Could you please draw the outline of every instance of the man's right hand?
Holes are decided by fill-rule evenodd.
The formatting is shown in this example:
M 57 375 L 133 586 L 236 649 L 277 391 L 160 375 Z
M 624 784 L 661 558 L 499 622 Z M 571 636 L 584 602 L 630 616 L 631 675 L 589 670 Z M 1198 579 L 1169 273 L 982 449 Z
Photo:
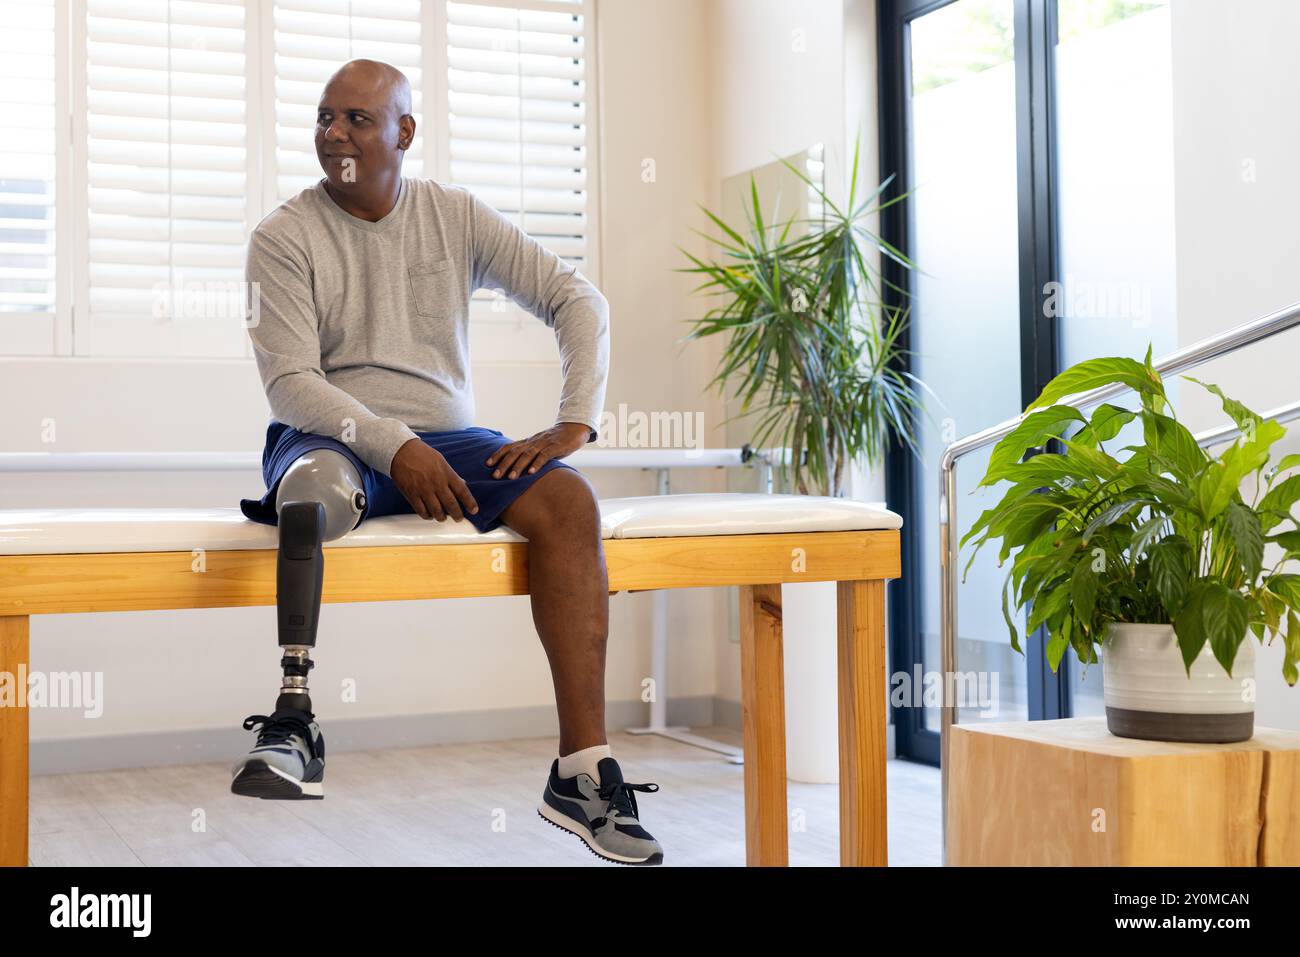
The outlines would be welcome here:
M 477 514 L 478 507 L 466 483 L 449 465 L 441 453 L 415 438 L 403 444 L 393 458 L 391 465 L 391 479 L 421 518 L 442 521 L 449 515 L 456 521 L 464 520 L 465 514 Z

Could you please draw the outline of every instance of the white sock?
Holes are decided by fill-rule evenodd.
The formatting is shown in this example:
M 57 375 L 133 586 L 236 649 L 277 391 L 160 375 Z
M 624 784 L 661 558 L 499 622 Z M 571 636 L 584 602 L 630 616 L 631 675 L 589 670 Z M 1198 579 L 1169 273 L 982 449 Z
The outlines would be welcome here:
M 598 764 L 603 758 L 612 757 L 610 745 L 606 744 L 586 748 L 567 755 L 559 756 L 558 774 L 560 778 L 570 778 L 580 773 L 588 773 L 599 786 L 600 780 Z

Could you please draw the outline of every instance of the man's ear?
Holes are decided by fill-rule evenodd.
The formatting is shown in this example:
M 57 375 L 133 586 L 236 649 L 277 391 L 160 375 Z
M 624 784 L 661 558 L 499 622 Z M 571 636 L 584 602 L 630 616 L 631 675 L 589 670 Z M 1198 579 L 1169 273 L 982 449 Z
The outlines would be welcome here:
M 408 150 L 413 142 L 416 129 L 416 123 L 413 116 L 406 114 L 399 118 L 399 134 L 397 142 L 398 148 L 404 150 Z

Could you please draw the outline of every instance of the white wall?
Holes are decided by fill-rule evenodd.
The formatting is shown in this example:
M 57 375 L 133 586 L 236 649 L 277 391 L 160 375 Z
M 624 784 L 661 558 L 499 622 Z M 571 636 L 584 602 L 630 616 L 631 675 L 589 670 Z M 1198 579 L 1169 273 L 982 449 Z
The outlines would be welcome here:
M 706 428 L 716 425 L 721 415 L 701 389 L 714 362 L 706 346 L 677 350 L 691 281 L 670 271 L 683 263 L 675 245 L 688 244 L 714 183 L 707 92 L 707 6 L 693 0 L 601 0 L 598 8 L 603 152 L 602 287 L 612 306 L 612 366 L 607 398 L 608 409 L 705 411 Z M 102 717 L 89 722 L 77 712 L 33 709 L 32 736 L 38 740 L 140 732 L 235 728 L 246 714 L 271 708 L 280 679 L 273 607 L 226 610 L 34 617 L 32 623 L 32 668 L 44 671 L 104 671 L 106 708 Z M 553 706 L 552 683 L 525 598 L 325 606 L 320 628 L 313 700 L 323 721 Z M 268 413 L 252 362 L 60 360 L 0 360 L 0 408 L 6 409 L 0 451 L 260 450 Z M 232 506 L 263 491 L 259 474 L 0 476 L 4 506 L 188 504 Z M 519 436 L 548 426 L 558 397 L 559 370 L 553 352 L 534 361 L 475 360 L 474 379 L 480 421 Z M 714 644 L 724 591 L 675 592 L 671 601 L 671 697 L 711 696 L 715 691 Z M 613 597 L 606 692 L 611 702 L 638 700 L 648 667 L 649 595 Z M 592 472 L 589 477 L 603 496 L 652 493 L 649 473 Z M 719 475 L 680 473 L 675 490 L 722 488 Z M 357 681 L 358 701 L 345 705 L 337 691 L 345 677 Z M 656 182 L 642 182 L 642 159 L 656 159 Z M 40 441 L 45 418 L 56 423 L 56 443 Z
M 709 83 L 712 88 L 714 189 L 722 180 L 822 143 L 826 149 L 826 184 L 843 183 L 847 152 L 851 163 L 851 146 L 846 147 L 845 127 L 864 126 L 865 179 L 872 179 L 876 157 L 874 92 L 867 98 L 856 91 L 874 89 L 874 0 L 715 0 L 709 6 Z M 739 647 L 729 639 L 735 630 L 734 613 L 729 628 L 717 643 L 717 685 L 719 697 L 739 702 Z M 846 86 L 855 89 L 850 101 L 864 115 L 850 119 L 846 115 Z M 845 56 L 852 56 L 856 83 L 846 80 Z M 787 658 L 798 650 L 788 646 Z
M 705 445 L 723 444 L 721 401 L 703 390 L 717 361 L 717 344 L 679 342 L 689 329 L 686 320 L 699 314 L 694 277 L 674 271 L 689 264 L 679 246 L 701 255 L 705 244 L 691 231 L 702 227 L 698 204 L 716 201 L 714 145 L 709 136 L 712 104 L 709 98 L 707 15 L 710 5 L 693 0 L 600 0 L 602 131 L 603 240 L 605 261 L 604 290 L 616 319 L 607 410 L 626 402 L 629 410 L 703 412 Z M 694 589 L 669 592 L 670 696 L 713 695 L 716 690 L 713 662 L 715 637 L 725 626 L 728 589 Z M 725 490 L 725 477 L 715 471 L 675 471 L 672 492 Z M 638 603 L 640 628 L 649 629 L 649 595 L 616 598 Z M 648 646 L 642 645 L 643 660 L 648 661 Z M 611 632 L 611 654 L 617 638 Z
M 712 137 L 716 176 L 719 180 L 798 152 L 817 142 L 825 142 L 831 155 L 842 156 L 844 133 L 843 94 L 844 0 L 714 0 L 708 5 L 710 38 L 708 79 L 713 97 Z
M 1295 225 L 1300 205 L 1300 179 L 1295 173 L 1300 150 L 1300 128 L 1294 120 L 1300 107 L 1300 63 L 1294 55 L 1294 38 L 1300 35 L 1300 5 L 1288 0 L 1253 0 L 1235 5 L 1231 16 L 1215 0 L 1173 0 L 1171 11 L 1174 113 L 1175 216 L 1179 345 L 1186 345 L 1300 300 L 1300 234 Z M 1196 370 L 1196 378 L 1218 384 L 1230 395 L 1261 412 L 1299 398 L 1300 333 L 1291 332 Z M 1300 688 L 1288 689 L 1280 676 L 1281 648 L 1264 647 L 1257 661 L 1258 686 L 1257 723 L 1300 730 Z M 1180 414 L 1195 431 L 1226 421 L 1217 402 L 1189 384 L 1181 390 Z M 1278 451 L 1300 451 L 1300 428 L 1294 425 Z

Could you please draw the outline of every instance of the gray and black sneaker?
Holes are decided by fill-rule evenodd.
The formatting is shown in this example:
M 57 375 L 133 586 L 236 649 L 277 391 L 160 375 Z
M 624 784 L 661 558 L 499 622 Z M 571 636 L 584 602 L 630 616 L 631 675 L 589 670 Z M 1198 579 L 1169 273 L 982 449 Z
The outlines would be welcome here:
M 661 845 L 639 824 L 635 791 L 652 793 L 658 790 L 658 784 L 629 784 L 624 781 L 620 767 L 614 758 L 608 756 L 598 763 L 601 782 L 599 786 L 586 772 L 571 778 L 559 778 L 557 758 L 553 763 L 538 814 L 545 820 L 581 838 L 596 855 L 610 861 L 633 865 L 662 865 L 663 855 Z
M 258 730 L 256 746 L 232 767 L 232 794 L 269 799 L 322 799 L 325 749 L 323 736 L 311 713 L 289 708 L 279 708 L 271 715 L 251 715 L 243 722 L 244 730 Z

